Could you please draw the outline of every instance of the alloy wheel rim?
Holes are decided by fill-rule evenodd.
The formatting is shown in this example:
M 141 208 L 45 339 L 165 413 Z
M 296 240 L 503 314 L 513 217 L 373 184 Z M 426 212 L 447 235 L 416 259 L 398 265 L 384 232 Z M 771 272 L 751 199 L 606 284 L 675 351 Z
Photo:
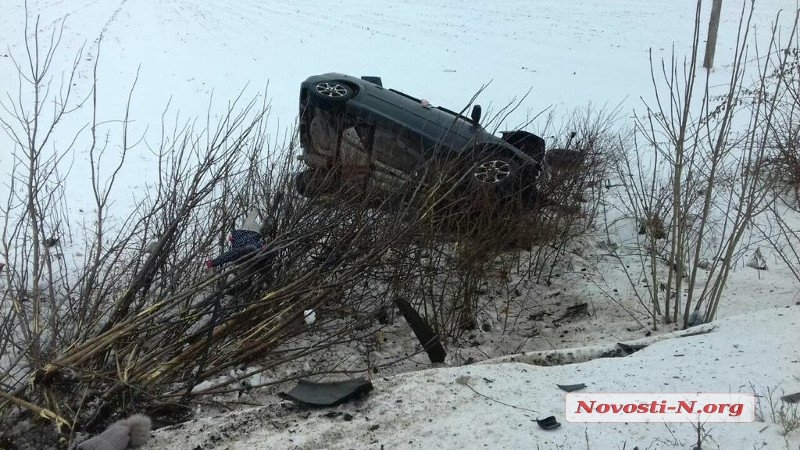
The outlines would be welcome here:
M 482 183 L 495 184 L 500 182 L 507 178 L 510 175 L 511 171 L 509 164 L 505 161 L 501 160 L 492 160 L 481 163 L 477 166 L 473 174 L 476 180 Z
M 348 92 L 348 88 L 341 84 L 334 82 L 320 82 L 315 87 L 316 91 L 321 95 L 331 98 L 340 98 L 346 96 Z

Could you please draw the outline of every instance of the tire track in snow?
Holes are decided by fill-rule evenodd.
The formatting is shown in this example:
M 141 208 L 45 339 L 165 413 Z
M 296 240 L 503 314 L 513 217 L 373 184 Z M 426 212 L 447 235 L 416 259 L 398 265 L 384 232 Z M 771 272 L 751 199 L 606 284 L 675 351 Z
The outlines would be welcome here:
M 86 62 L 90 62 L 94 60 L 99 50 L 97 50 L 109 29 L 117 19 L 127 0 L 121 0 L 117 7 L 103 25 L 97 37 L 93 41 L 93 43 L 87 51 L 85 59 Z M 86 73 L 80 74 L 86 76 Z

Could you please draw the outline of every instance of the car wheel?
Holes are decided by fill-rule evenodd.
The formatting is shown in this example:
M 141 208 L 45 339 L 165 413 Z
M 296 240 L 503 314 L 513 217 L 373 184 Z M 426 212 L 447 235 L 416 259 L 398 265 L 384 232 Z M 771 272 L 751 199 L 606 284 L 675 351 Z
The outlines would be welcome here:
M 334 190 L 335 183 L 330 173 L 320 169 L 307 169 L 295 174 L 294 179 L 294 187 L 296 192 L 302 196 L 308 198 L 313 198 L 319 195 L 325 194 Z
M 470 178 L 471 190 L 474 197 L 482 207 L 502 208 L 522 206 L 529 204 L 535 195 L 534 179 L 528 179 L 526 172 L 519 163 L 508 157 L 496 155 L 488 155 L 477 160 L 471 169 Z
M 309 198 L 314 196 L 311 187 L 310 189 L 311 181 L 311 175 L 310 170 L 305 170 L 300 172 L 299 172 L 294 175 L 294 187 L 296 192 L 302 196 Z
M 333 102 L 343 102 L 353 97 L 354 96 L 354 92 L 353 88 L 346 84 L 341 82 L 331 80 L 333 81 L 322 81 L 315 84 L 311 90 L 312 95 Z
M 487 187 L 495 187 L 504 186 L 510 183 L 516 175 L 516 163 L 505 157 L 490 157 L 478 161 L 474 166 L 471 174 L 474 181 L 478 186 Z

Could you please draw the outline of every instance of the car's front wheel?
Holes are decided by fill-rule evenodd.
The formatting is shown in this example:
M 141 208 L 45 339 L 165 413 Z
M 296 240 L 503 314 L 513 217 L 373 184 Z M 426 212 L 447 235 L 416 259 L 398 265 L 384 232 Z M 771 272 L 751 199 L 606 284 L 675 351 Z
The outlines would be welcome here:
M 517 206 L 523 207 L 531 202 L 536 195 L 535 178 L 527 176 L 528 171 L 523 168 L 518 162 L 509 157 L 498 155 L 488 155 L 478 159 L 473 165 L 469 177 L 472 193 L 476 198 L 488 201 L 484 206 L 500 207 Z
M 512 179 L 515 174 L 517 166 L 514 162 L 507 158 L 501 157 L 490 157 L 477 162 L 472 170 L 472 178 L 480 187 L 497 187 L 507 185 Z
M 294 174 L 294 187 L 297 193 L 306 198 L 313 198 L 319 195 L 330 193 L 335 190 L 336 182 L 332 173 L 322 169 L 307 169 Z

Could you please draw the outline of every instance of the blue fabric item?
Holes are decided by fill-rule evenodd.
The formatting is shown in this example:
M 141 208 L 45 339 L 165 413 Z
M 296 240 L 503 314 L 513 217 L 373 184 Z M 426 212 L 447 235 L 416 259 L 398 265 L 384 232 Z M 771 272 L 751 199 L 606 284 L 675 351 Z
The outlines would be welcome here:
M 260 233 L 254 231 L 238 229 L 232 231 L 229 240 L 231 248 L 227 251 L 217 257 L 206 262 L 206 267 L 211 268 L 218 267 L 237 260 L 251 253 L 260 249 L 264 246 L 263 239 Z
M 229 239 L 231 243 L 232 248 L 255 246 L 255 248 L 259 248 L 263 246 L 263 242 L 261 234 L 255 231 L 239 229 L 232 231 Z

